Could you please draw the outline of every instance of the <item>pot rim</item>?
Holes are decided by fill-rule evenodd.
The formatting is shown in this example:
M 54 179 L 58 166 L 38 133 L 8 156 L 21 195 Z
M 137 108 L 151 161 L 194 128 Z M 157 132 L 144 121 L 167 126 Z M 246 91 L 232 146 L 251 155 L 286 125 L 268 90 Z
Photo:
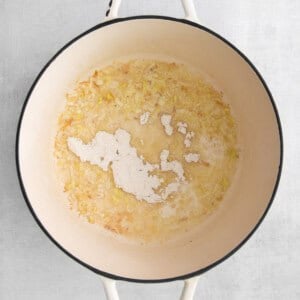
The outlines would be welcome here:
M 39 226 L 49 239 L 63 252 L 78 263 L 99 275 L 101 275 L 116 280 L 120 280 L 141 283 L 157 283 L 168 282 L 178 280 L 184 280 L 202 274 L 223 262 L 231 256 L 245 244 L 254 233 L 263 221 L 273 202 L 277 191 L 282 171 L 283 159 L 283 139 L 281 123 L 276 105 L 272 95 L 265 81 L 262 76 L 248 57 L 230 42 L 226 39 L 212 30 L 200 24 L 184 19 L 165 16 L 151 15 L 139 15 L 129 17 L 113 19 L 99 24 L 80 34 L 64 45 L 46 64 L 42 69 L 34 81 L 28 92 L 20 114 L 16 134 L 15 155 L 17 174 L 22 193 L 26 203 L 33 217 Z M 50 65 L 61 53 L 78 40 L 92 32 L 106 26 L 116 23 L 129 21 L 139 19 L 153 19 L 173 21 L 186 24 L 199 29 L 203 30 L 217 38 L 229 46 L 234 51 L 242 57 L 249 66 L 255 73 L 263 85 L 268 95 L 275 114 L 278 127 L 278 131 L 280 142 L 280 155 L 278 171 L 275 184 L 268 204 L 264 212 L 259 220 L 245 238 L 235 247 L 221 258 L 206 267 L 193 272 L 174 277 L 159 279 L 141 279 L 124 277 L 102 271 L 84 262 L 72 254 L 56 241 L 54 237 L 49 233 L 42 223 L 32 207 L 24 185 L 20 168 L 19 151 L 19 145 L 20 131 L 24 114 L 31 95 L 36 85 L 41 77 Z

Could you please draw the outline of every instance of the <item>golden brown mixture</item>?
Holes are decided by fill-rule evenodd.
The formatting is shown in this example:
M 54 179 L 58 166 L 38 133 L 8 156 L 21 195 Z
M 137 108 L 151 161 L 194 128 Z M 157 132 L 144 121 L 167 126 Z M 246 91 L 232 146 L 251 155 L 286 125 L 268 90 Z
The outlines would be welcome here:
M 127 237 L 147 241 L 164 239 L 187 230 L 200 223 L 204 217 L 212 213 L 220 202 L 229 186 L 236 168 L 238 155 L 236 126 L 228 105 L 222 99 L 221 94 L 182 65 L 150 60 L 134 60 L 126 63 L 115 63 L 103 69 L 95 71 L 87 81 L 79 82 L 73 92 L 68 94 L 65 108 L 59 119 L 59 126 L 55 142 L 55 154 L 64 185 L 64 190 L 68 195 L 71 207 L 90 222 Z M 112 134 L 120 127 L 131 134 L 131 146 L 137 148 L 137 153 L 153 164 L 160 164 L 160 154 L 165 149 L 169 150 L 169 160 L 177 160 L 182 164 L 186 181 L 178 192 L 170 194 L 166 200 L 156 204 L 152 204 L 142 200 L 137 200 L 135 196 L 116 187 L 111 169 L 104 171 L 99 166 L 83 161 L 68 148 L 68 137 L 80 138 L 85 144 L 91 142 L 99 131 L 105 131 Z M 174 173 L 155 170 L 153 174 L 158 174 L 164 178 L 163 187 L 174 180 Z M 173 133 L 168 135 L 161 121 L 162 115 L 170 115 Z M 179 126 L 180 122 L 186 124 L 186 130 Z M 186 140 L 190 132 L 193 133 L 188 142 Z M 147 115 L 147 120 L 142 119 Z M 197 162 L 194 153 L 198 158 Z

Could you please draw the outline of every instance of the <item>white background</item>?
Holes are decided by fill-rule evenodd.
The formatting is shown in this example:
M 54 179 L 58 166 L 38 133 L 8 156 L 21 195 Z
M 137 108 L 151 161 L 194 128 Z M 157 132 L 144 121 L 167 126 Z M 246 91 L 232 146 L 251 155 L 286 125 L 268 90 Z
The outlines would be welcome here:
M 277 195 L 269 213 L 257 232 L 243 248 L 222 264 L 200 277 L 195 299 L 273 299 L 300 299 L 300 154 L 300 97 L 300 0 L 195 0 L 198 14 L 202 24 L 221 34 L 244 52 L 257 67 L 264 77 L 273 95 L 278 107 L 283 127 L 285 147 L 285 156 L 282 180 Z M 14 159 L 14 146 L 17 120 L 27 92 L 37 74 L 53 54 L 73 37 L 102 21 L 109 0 L 0 0 L 0 194 L 0 298 L 4 300 L 13 299 L 104 299 L 103 289 L 99 277 L 73 261 L 52 244 L 39 228 L 30 214 L 22 197 L 17 180 Z M 178 299 L 182 282 L 149 285 L 120 282 L 118 286 L 122 300 Z M 179 0 L 124 0 L 121 9 L 121 16 L 144 14 L 162 14 L 179 17 L 183 15 Z

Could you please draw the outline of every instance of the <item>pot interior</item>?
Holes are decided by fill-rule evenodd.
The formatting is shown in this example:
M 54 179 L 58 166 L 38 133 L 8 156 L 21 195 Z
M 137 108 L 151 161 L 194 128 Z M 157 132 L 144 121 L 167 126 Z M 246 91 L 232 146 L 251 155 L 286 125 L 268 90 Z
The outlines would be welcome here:
M 36 84 L 29 98 L 23 117 L 19 140 L 19 157 L 20 171 L 27 196 L 35 213 L 45 229 L 64 249 L 83 262 L 101 271 L 136 280 L 158 280 L 177 277 L 205 268 L 218 261 L 240 244 L 256 225 L 269 205 L 278 175 L 280 163 L 280 137 L 278 123 L 270 97 L 258 76 L 244 58 L 223 41 L 205 30 L 189 24 L 168 19 L 150 18 L 138 18 L 110 24 L 91 31 L 63 50 L 51 63 Z M 137 245 L 114 237 L 80 219 L 68 209 L 66 197 L 55 173 L 53 151 L 53 145 L 58 114 L 62 111 L 65 101 L 64 96 L 66 92 L 78 80 L 92 69 L 117 60 L 136 57 L 141 58 L 154 58 L 183 62 L 209 77 L 224 94 L 231 106 L 238 123 L 241 157 L 237 174 L 221 206 L 213 216 L 189 234 L 171 242 L 154 246 Z

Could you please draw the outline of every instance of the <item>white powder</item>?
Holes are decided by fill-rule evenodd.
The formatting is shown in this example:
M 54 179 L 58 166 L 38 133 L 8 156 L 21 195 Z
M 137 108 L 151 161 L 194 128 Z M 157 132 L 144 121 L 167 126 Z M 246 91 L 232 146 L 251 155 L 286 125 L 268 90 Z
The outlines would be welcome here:
M 68 138 L 68 145 L 70 150 L 80 157 L 81 161 L 85 162 L 87 161 L 93 164 L 98 166 L 106 172 L 110 163 L 118 157 L 117 150 L 118 152 L 118 143 L 115 136 L 103 131 L 99 131 L 95 137 L 90 144 L 85 144 L 79 139 L 72 137 Z
M 186 135 L 187 131 L 187 123 L 183 122 L 179 122 L 177 123 L 178 131 L 178 132 L 184 135 Z
M 185 147 L 189 148 L 191 145 L 191 141 L 194 136 L 195 135 L 193 131 L 189 132 L 188 132 L 185 137 L 184 143 Z
M 184 157 L 186 161 L 187 162 L 189 163 L 194 162 L 198 162 L 200 157 L 199 154 L 195 153 L 189 153 L 185 155 L 184 156 Z
M 172 117 L 171 115 L 167 114 L 163 114 L 161 117 L 161 122 L 164 127 L 165 133 L 170 136 L 173 132 L 173 128 L 170 123 L 171 123 Z
M 107 171 L 110 164 L 113 172 L 113 175 L 116 186 L 127 192 L 135 195 L 138 200 L 144 200 L 150 203 L 154 203 L 162 200 L 160 196 L 153 191 L 160 186 L 161 182 L 160 177 L 148 173 L 160 167 L 157 165 L 153 165 L 148 163 L 144 163 L 142 158 L 137 155 L 136 149 L 130 146 L 130 134 L 126 131 L 122 129 L 118 129 L 114 135 L 100 130 L 90 144 L 84 144 L 81 140 L 74 138 L 68 138 L 68 145 L 71 151 L 78 155 L 82 161 L 87 161 L 93 164 L 97 165 L 105 171 Z
M 162 194 L 162 197 L 164 200 L 167 199 L 170 194 L 177 192 L 180 186 L 180 183 L 178 182 L 173 182 L 169 184 L 168 184 Z
M 150 112 L 148 111 L 147 111 L 140 116 L 140 123 L 141 125 L 145 125 L 148 121 L 150 116 Z
M 179 181 L 185 181 L 184 172 L 182 165 L 179 161 L 173 160 L 175 161 L 168 161 L 169 151 L 165 149 L 161 152 L 160 156 L 161 162 L 161 170 L 164 171 L 172 171 L 177 174 L 177 176 L 176 180 Z
M 185 182 L 184 171 L 180 162 L 176 161 L 168 161 L 169 151 L 164 149 L 160 154 L 161 162 L 160 166 L 156 164 L 152 164 L 145 162 L 143 157 L 138 155 L 136 149 L 130 145 L 131 136 L 128 132 L 122 129 L 118 129 L 114 134 L 110 134 L 104 131 L 99 131 L 91 143 L 85 144 L 78 138 L 68 137 L 68 147 L 75 154 L 80 157 L 81 161 L 97 165 L 106 172 L 111 165 L 115 185 L 124 191 L 135 195 L 138 200 L 144 200 L 151 204 L 165 200 L 172 193 L 176 192 L 180 186 L 180 182 Z M 161 169 L 161 171 L 172 171 L 177 175 L 176 182 L 169 183 L 166 188 L 162 190 L 161 195 L 155 192 L 155 189 L 159 188 L 163 180 L 157 176 L 149 173 L 156 169 Z
M 187 148 L 191 147 L 192 139 L 194 136 L 195 135 L 193 131 L 187 132 L 187 127 L 188 129 L 187 123 L 183 122 L 177 122 L 178 132 L 184 135 L 185 135 L 184 144 Z
M 170 171 L 174 172 L 177 176 L 175 180 L 176 180 L 176 182 L 172 182 L 167 185 L 165 189 L 162 193 L 162 197 L 164 200 L 167 199 L 170 194 L 177 192 L 181 184 L 179 183 L 185 181 L 184 172 L 182 165 L 179 161 L 173 160 L 175 161 L 168 161 L 169 151 L 165 149 L 161 152 L 160 156 L 161 164 L 161 170 L 164 171 Z

